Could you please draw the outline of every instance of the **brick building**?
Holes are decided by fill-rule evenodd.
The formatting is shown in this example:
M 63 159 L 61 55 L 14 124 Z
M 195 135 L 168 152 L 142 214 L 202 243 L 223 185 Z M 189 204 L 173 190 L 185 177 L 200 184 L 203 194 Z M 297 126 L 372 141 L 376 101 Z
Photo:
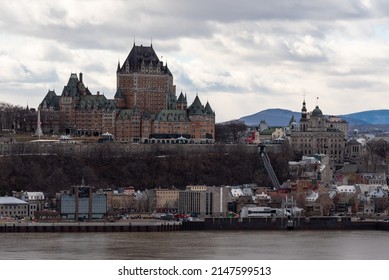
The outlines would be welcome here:
M 113 99 L 108 99 L 98 92 L 94 94 L 85 86 L 82 73 L 78 74 L 72 73 L 60 96 L 50 89 L 40 105 L 42 129 L 45 134 L 51 134 L 55 133 L 81 135 L 93 135 L 98 136 L 107 132 L 113 134 L 116 141 L 125 142 L 148 143 L 151 138 L 170 143 L 177 141 L 184 136 L 189 142 L 200 143 L 212 143 L 214 139 L 215 113 L 208 102 L 204 106 L 197 95 L 192 104 L 188 107 L 187 96 L 181 92 L 177 99 L 176 88 L 173 82 L 173 76 L 168 67 L 160 61 L 152 46 L 137 46 L 135 44 L 123 64 L 118 63 L 116 74 L 117 80 L 117 89 Z

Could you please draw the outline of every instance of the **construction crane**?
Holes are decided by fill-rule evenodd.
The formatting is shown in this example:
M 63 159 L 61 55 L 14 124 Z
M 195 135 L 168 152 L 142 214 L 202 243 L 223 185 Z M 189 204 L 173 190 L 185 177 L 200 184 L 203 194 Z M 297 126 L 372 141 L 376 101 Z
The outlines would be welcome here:
M 281 187 L 278 179 L 276 175 L 270 162 L 270 160 L 265 150 L 265 146 L 264 144 L 260 144 L 259 146 L 260 150 L 260 154 L 264 164 L 267 172 L 270 178 L 273 185 L 274 189 L 278 189 Z

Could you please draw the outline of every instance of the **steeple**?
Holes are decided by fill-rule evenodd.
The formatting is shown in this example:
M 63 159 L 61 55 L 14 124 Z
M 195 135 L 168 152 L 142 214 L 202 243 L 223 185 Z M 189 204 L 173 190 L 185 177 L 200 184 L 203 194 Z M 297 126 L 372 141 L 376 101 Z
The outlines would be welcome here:
M 303 101 L 303 106 L 301 112 L 302 112 L 301 116 L 301 120 L 306 120 L 307 118 L 307 112 L 305 98 Z
M 304 98 L 303 102 L 303 106 L 301 112 L 300 127 L 300 131 L 306 131 L 308 127 L 308 123 L 307 112 L 305 98 Z

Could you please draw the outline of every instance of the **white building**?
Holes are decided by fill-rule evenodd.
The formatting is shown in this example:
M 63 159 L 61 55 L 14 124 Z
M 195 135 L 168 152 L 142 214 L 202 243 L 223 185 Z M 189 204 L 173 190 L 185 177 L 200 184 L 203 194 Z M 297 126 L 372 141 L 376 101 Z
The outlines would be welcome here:
M 12 197 L 0 197 L 0 217 L 2 218 L 6 217 L 21 218 L 28 216 L 28 203 L 22 200 Z
M 30 217 L 34 217 L 35 210 L 36 211 L 41 211 L 44 209 L 45 203 L 45 196 L 43 192 L 25 192 L 21 191 L 23 192 L 13 192 L 13 196 L 16 198 L 20 199 L 28 203 L 28 216 Z

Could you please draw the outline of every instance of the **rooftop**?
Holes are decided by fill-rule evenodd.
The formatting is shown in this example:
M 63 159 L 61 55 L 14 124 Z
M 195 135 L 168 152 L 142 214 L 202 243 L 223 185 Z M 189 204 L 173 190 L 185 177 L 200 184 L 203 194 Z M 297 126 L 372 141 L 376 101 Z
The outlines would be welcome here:
M 0 197 L 0 204 L 16 204 L 14 205 L 21 204 L 28 204 L 28 203 L 22 200 L 12 197 Z

